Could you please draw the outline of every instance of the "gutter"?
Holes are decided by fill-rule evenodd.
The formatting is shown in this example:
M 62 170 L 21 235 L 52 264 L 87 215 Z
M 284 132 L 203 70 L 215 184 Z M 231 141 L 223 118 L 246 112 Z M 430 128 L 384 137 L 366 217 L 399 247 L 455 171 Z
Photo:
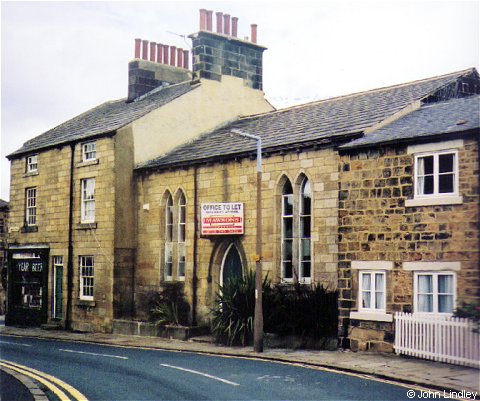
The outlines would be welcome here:
M 387 146 L 395 144 L 404 145 L 412 143 L 425 142 L 431 141 L 435 142 L 447 140 L 450 138 L 455 138 L 459 136 L 468 135 L 474 135 L 479 133 L 480 127 L 469 129 L 468 130 L 452 132 L 448 133 L 430 134 L 423 136 L 419 136 L 412 138 L 401 138 L 372 143 L 368 143 L 356 145 L 347 144 L 340 146 L 338 150 L 342 152 L 361 150 L 369 148 L 380 147 Z
M 174 162 L 160 166 L 137 165 L 134 169 L 137 172 L 144 172 L 153 171 L 158 172 L 167 170 L 171 170 L 179 168 L 187 168 L 193 166 L 203 165 L 207 163 L 214 163 L 245 158 L 252 158 L 252 160 L 256 158 L 256 148 L 248 151 L 240 151 L 226 155 L 217 155 L 209 157 Z M 363 132 L 354 132 L 347 134 L 342 134 L 338 137 L 313 140 L 306 142 L 300 142 L 270 147 L 262 149 L 262 154 L 267 156 L 276 153 L 298 151 L 308 148 L 323 148 L 331 145 L 335 146 L 337 142 L 342 142 L 358 138 Z

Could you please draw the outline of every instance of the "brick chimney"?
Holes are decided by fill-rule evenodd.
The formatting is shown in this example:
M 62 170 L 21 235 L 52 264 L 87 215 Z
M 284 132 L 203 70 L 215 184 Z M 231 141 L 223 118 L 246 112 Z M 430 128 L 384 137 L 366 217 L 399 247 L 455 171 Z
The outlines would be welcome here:
M 241 78 L 245 81 L 246 85 L 254 89 L 263 90 L 262 70 L 263 66 L 263 52 L 266 48 L 257 44 L 257 25 L 251 24 L 251 40 L 237 38 L 238 26 L 238 18 L 220 12 L 216 12 L 216 28 L 214 33 L 211 21 L 213 12 L 205 9 L 200 9 L 200 32 L 188 36 L 193 41 L 193 72 L 197 77 L 221 81 L 222 76 L 231 76 Z
M 135 39 L 135 43 L 134 60 L 129 62 L 128 103 L 158 87 L 188 81 L 192 79 L 192 73 L 189 69 L 189 51 L 163 44 L 140 39 Z

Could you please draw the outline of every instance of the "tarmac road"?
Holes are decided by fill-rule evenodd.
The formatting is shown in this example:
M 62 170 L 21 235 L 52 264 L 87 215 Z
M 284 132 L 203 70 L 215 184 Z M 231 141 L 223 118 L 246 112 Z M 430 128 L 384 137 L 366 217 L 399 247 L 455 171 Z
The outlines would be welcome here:
M 358 375 L 347 375 L 289 364 L 268 362 L 252 359 L 203 355 L 187 352 L 178 352 L 108 346 L 92 344 L 0 335 L 0 349 L 2 359 L 24 365 L 49 374 L 69 384 L 82 393 L 91 401 L 100 400 L 124 401 L 135 400 L 405 400 L 426 398 L 418 391 L 412 399 L 407 394 L 408 388 L 362 377 Z

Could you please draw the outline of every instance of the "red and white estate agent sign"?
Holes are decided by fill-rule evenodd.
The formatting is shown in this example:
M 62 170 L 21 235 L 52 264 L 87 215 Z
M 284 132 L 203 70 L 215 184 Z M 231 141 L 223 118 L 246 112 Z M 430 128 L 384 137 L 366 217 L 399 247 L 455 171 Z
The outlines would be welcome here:
M 201 208 L 201 235 L 239 235 L 244 234 L 244 214 L 243 203 L 202 203 Z

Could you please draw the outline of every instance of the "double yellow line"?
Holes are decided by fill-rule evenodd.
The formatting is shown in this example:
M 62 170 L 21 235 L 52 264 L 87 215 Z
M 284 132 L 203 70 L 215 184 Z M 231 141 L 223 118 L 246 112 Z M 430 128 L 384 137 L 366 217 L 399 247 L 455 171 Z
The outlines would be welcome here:
M 31 368 L 8 361 L 0 360 L 0 366 L 12 370 L 29 377 L 44 385 L 58 397 L 62 401 L 88 401 L 88 399 L 80 392 L 68 384 L 55 377 Z

